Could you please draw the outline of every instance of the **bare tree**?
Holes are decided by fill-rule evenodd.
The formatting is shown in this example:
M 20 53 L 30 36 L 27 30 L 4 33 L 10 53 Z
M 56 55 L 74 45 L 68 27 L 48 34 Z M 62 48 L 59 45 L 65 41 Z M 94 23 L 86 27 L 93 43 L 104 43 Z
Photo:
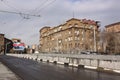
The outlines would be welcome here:
M 120 33 L 110 32 L 106 32 L 105 34 L 105 38 L 107 42 L 106 51 L 111 54 L 120 54 Z

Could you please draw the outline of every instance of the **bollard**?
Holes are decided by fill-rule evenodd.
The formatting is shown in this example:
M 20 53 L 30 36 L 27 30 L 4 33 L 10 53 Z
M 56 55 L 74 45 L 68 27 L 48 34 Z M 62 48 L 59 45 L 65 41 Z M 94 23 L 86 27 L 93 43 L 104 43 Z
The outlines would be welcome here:
M 40 59 L 41 62 L 44 60 Z
M 64 66 L 69 66 L 69 63 L 64 63 Z
M 49 60 L 47 60 L 47 63 L 49 63 Z
M 84 68 L 84 65 L 78 65 L 78 69 L 80 69 Z
M 57 64 L 57 61 L 52 62 L 55 64 Z

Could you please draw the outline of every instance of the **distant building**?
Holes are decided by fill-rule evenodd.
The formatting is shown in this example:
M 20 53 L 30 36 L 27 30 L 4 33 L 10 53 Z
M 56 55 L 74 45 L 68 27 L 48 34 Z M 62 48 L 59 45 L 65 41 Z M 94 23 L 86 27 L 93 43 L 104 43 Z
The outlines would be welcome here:
M 115 23 L 105 26 L 106 30 L 106 40 L 107 42 L 106 45 L 107 43 L 106 48 L 107 53 L 112 54 L 120 54 L 120 22 L 116 22 L 118 23 Z
M 21 39 L 16 38 L 12 38 L 12 41 L 13 43 L 17 42 L 21 42 Z
M 0 34 L 0 54 L 3 54 L 4 52 L 4 34 Z
M 5 42 L 5 52 L 7 53 L 11 53 L 12 52 L 13 44 L 12 40 L 8 39 L 9 38 L 4 38 Z
M 0 54 L 9 53 L 10 53 L 11 49 L 13 48 L 13 44 L 11 40 L 7 38 L 4 37 L 4 34 L 0 34 Z
M 98 49 L 98 27 L 99 27 L 96 21 L 92 20 L 80 19 L 78 19 L 73 18 L 69 20 L 65 23 L 55 27 L 44 27 L 41 29 L 40 30 L 40 51 L 43 52 L 59 52 L 68 53 L 66 52 L 71 53 L 77 53 L 81 51 L 98 51 L 99 47 Z

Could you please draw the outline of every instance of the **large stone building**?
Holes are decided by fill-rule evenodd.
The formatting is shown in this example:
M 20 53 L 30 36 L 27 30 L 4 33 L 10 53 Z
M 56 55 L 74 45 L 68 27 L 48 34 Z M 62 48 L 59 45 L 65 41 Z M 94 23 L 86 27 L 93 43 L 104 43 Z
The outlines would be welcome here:
M 112 54 L 120 54 L 120 22 L 116 22 L 118 23 L 115 23 L 105 26 L 106 30 L 106 43 L 107 41 L 106 45 L 107 43 L 106 48 L 107 53 Z
M 72 53 L 76 52 L 76 53 L 80 51 L 87 51 L 85 50 L 92 51 L 97 51 L 98 49 L 98 37 L 97 39 L 98 31 L 98 26 L 96 21 L 83 19 L 77 19 L 73 18 L 69 20 L 65 23 L 55 27 L 44 27 L 41 29 L 40 30 L 40 51 L 43 52 L 62 52 L 66 53 L 67 52 Z
M 4 53 L 4 34 L 0 34 L 0 54 Z

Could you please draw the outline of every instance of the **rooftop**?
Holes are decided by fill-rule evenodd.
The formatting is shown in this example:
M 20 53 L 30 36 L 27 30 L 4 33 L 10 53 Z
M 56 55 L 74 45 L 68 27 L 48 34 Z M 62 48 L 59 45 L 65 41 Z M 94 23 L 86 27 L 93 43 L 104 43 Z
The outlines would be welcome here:
M 111 27 L 115 25 L 116 25 L 120 24 L 120 22 L 115 22 L 117 23 L 113 23 L 105 26 L 106 28 Z

